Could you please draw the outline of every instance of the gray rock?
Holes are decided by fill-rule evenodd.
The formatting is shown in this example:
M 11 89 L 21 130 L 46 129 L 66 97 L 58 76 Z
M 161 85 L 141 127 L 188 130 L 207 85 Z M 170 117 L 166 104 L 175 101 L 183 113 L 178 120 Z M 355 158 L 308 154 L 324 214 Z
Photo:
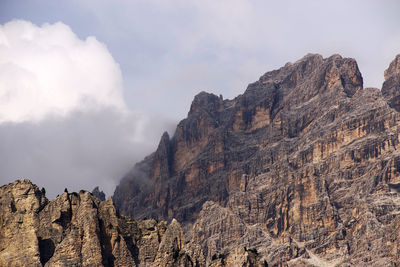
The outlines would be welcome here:
M 249 85 L 245 92 L 231 101 L 203 92 L 195 97 L 187 117 L 179 123 L 173 138 L 163 138 L 156 152 L 137 164 L 116 189 L 113 198 L 122 213 L 138 218 L 148 216 L 166 219 L 177 218 L 186 230 L 185 234 L 201 246 L 208 264 L 213 264 L 212 255 L 221 253 L 228 256 L 243 247 L 258 249 L 257 263 L 267 262 L 271 266 L 335 266 L 390 266 L 399 263 L 399 242 L 400 178 L 399 130 L 400 120 L 397 103 L 400 90 L 400 61 L 398 56 L 385 73 L 386 80 L 381 91 L 373 88 L 363 88 L 363 80 L 355 60 L 335 55 L 325 59 L 321 56 L 309 54 L 300 60 L 265 74 L 256 82 Z
M 92 190 L 92 194 L 96 197 L 101 201 L 105 201 L 106 197 L 105 198 L 105 193 L 102 191 L 100 191 L 98 186 L 97 186 Z

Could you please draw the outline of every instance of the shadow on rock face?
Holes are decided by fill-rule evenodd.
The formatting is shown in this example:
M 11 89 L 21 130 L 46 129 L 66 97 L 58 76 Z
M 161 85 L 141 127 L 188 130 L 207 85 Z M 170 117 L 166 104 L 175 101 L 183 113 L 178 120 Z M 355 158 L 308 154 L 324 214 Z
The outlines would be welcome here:
M 55 250 L 55 246 L 52 240 L 50 239 L 43 239 L 39 237 L 38 239 L 39 243 L 40 258 L 40 262 L 42 263 L 43 267 L 53 255 Z

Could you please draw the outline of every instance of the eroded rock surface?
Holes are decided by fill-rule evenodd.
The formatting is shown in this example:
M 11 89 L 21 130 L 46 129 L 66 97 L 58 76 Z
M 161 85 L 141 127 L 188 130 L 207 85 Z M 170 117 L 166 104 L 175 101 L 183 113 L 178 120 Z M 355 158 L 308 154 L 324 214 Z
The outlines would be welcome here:
M 92 191 L 91 193 L 101 201 L 105 201 L 106 199 L 105 193 L 102 190 L 101 192 L 98 186 L 96 186 Z
M 46 205 L 47 201 L 42 195 L 38 187 L 33 185 L 27 180 L 23 180 L 4 186 L 0 188 L 0 266 L 42 266 L 40 261 L 39 244 L 36 232 L 39 226 L 39 219 L 38 212 Z
M 385 82 L 382 89 L 364 88 L 362 78 L 355 60 L 335 55 L 325 59 L 318 55 L 308 55 L 294 63 L 289 63 L 280 69 L 266 73 L 257 82 L 250 84 L 244 93 L 231 101 L 203 92 L 195 97 L 187 117 L 179 123 L 173 137 L 164 134 L 156 151 L 134 167 L 122 180 L 112 197 L 122 213 L 137 218 L 146 216 L 162 219 L 177 218 L 183 225 L 186 234 L 202 247 L 208 265 L 224 264 L 231 254 L 237 254 L 240 248 L 257 249 L 254 264 L 267 264 L 271 266 L 394 266 L 400 262 L 400 194 L 399 112 L 400 78 L 400 56 L 396 58 L 385 73 Z M 226 255 L 226 259 L 213 259 L 213 255 Z
M 199 245 L 196 251 L 190 248 L 190 242 L 186 243 L 179 223 L 175 219 L 169 224 L 152 219 L 136 221 L 118 214 L 110 197 L 105 201 L 100 202 L 98 198 L 85 191 L 70 194 L 66 192 L 49 202 L 39 188 L 28 180 L 17 180 L 16 182 L 0 187 L 0 266 L 136 266 L 205 266 L 205 260 Z
M 49 202 L 39 188 L 27 180 L 18 181 L 0 188 L 0 266 L 400 266 L 400 154 L 399 150 L 400 118 L 400 56 L 396 57 L 385 73 L 385 80 L 382 89 L 363 88 L 362 78 L 355 61 L 335 55 L 325 59 L 318 55 L 308 55 L 301 60 L 265 74 L 257 82 L 250 84 L 243 94 L 231 100 L 203 92 L 195 97 L 187 117 L 179 123 L 174 136 L 163 135 L 156 151 L 134 167 L 123 179 L 114 194 L 113 200 L 122 213 L 141 220 L 135 220 L 119 215 L 111 199 L 101 201 L 89 192 L 65 193 Z

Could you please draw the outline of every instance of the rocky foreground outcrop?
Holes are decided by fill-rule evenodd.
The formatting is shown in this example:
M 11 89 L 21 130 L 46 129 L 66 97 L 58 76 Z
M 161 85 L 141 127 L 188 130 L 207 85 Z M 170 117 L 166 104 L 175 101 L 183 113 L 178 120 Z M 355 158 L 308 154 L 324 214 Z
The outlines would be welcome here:
M 114 193 L 113 200 L 123 214 L 138 218 L 146 216 L 162 219 L 177 218 L 183 225 L 185 235 L 190 237 L 192 242 L 200 244 L 208 265 L 221 264 L 241 251 L 255 257 L 257 264 L 272 266 L 398 266 L 400 262 L 400 126 L 400 56 L 396 57 L 386 72 L 382 90 L 363 87 L 363 80 L 355 60 L 334 55 L 326 59 L 319 55 L 308 55 L 300 60 L 265 74 L 257 82 L 250 84 L 244 93 L 231 100 L 203 92 L 195 97 L 187 117 L 179 123 L 173 136 L 163 135 L 156 151 L 139 163 L 124 177 Z
M 186 242 L 179 223 L 173 219 L 169 225 L 166 221 L 159 222 L 153 219 L 135 221 L 126 217 L 119 216 L 110 198 L 102 202 L 88 192 L 70 193 L 65 192 L 52 201 L 47 200 L 42 190 L 28 180 L 18 180 L 13 183 L 0 187 L 0 266 L 30 266 L 130 266 L 205 266 L 205 261 L 200 247 L 190 242 Z

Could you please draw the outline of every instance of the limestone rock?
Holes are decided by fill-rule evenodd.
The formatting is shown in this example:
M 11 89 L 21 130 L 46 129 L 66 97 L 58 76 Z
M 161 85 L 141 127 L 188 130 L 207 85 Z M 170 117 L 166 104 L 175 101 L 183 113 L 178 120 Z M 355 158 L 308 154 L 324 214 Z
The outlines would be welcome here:
M 295 62 L 265 74 L 256 82 L 250 84 L 244 93 L 231 100 L 203 92 L 195 97 L 187 117 L 178 124 L 174 137 L 163 136 L 157 151 L 136 165 L 131 172 L 122 179 L 112 198 L 123 214 L 139 218 L 146 216 L 162 219 L 177 218 L 185 230 L 184 235 L 202 247 L 207 264 L 223 264 L 211 259 L 213 255 L 225 255 L 224 262 L 229 258 L 248 262 L 245 256 L 238 256 L 238 250 L 245 247 L 257 250 L 256 264 L 266 263 L 270 266 L 392 266 L 400 263 L 399 237 L 400 183 L 400 155 L 398 151 L 400 130 L 400 60 L 398 55 L 385 73 L 385 82 L 382 89 L 363 88 L 363 80 L 355 60 L 335 55 L 328 58 L 311 54 Z
M 214 254 L 211 261 L 209 265 L 211 267 L 219 267 L 232 266 L 253 267 L 259 267 L 267 265 L 263 260 L 258 259 L 258 254 L 257 250 L 253 249 L 247 250 L 249 249 L 245 248 L 238 248 L 233 251 L 228 255 L 222 254 Z
M 398 111 L 400 111 L 400 55 L 397 55 L 395 59 L 391 63 L 389 67 L 385 72 L 384 76 L 385 80 L 382 87 L 382 93 L 387 100 L 390 106 L 394 108 Z
M 389 67 L 386 71 L 385 69 L 384 76 L 385 80 L 391 79 L 389 78 L 394 75 L 399 75 L 400 73 L 400 55 L 397 55 L 394 60 L 390 63 Z
M 244 93 L 231 100 L 202 92 L 195 97 L 187 117 L 179 123 L 173 136 L 164 133 L 156 151 L 134 166 L 117 187 L 112 200 L 101 201 L 88 192 L 65 193 L 49 203 L 40 189 L 25 179 L 0 187 L 0 265 L 15 266 L 278 266 L 398 266 L 400 262 L 400 112 L 400 56 L 396 57 L 386 72 L 382 90 L 363 87 L 362 77 L 354 60 L 335 55 L 328 58 L 311 54 L 295 62 L 265 74 L 256 82 L 249 85 Z M 141 220 L 136 220 L 120 215 L 113 204 L 113 200 L 122 213 Z
M 178 222 L 174 218 L 171 223 L 167 228 L 160 243 L 154 263 L 154 266 L 167 266 L 170 262 L 171 266 L 179 258 L 179 254 L 183 247 L 184 243 L 184 239 L 181 228 Z
M 173 220 L 169 225 L 165 222 L 157 222 L 153 220 L 146 220 L 136 221 L 119 215 L 111 199 L 101 201 L 90 193 L 85 191 L 70 194 L 66 192 L 49 202 L 39 188 L 28 180 L 19 180 L 13 183 L 0 187 L 0 266 L 125 266 L 189 266 L 178 257 L 174 257 L 176 252 L 183 251 L 184 243 L 182 231 L 178 222 Z M 186 262 L 201 262 L 203 258 L 202 251 L 195 250 L 185 254 Z
M 102 190 L 101 192 L 98 186 L 97 186 L 92 190 L 92 194 L 96 197 L 101 201 L 105 201 L 106 199 L 105 194 Z
M 19 180 L 14 183 L 0 187 L 0 266 L 41 266 L 38 240 L 36 234 L 39 224 L 39 219 L 38 212 L 46 205 L 47 201 L 37 186 L 31 184 L 29 180 Z

